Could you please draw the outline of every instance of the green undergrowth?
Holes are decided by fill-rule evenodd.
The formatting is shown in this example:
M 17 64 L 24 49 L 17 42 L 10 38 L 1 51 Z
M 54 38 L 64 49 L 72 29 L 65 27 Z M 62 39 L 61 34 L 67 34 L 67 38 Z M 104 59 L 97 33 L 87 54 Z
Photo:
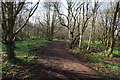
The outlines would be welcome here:
M 106 71 L 108 75 L 110 72 L 110 74 L 113 73 L 116 75 L 119 75 L 120 73 L 120 61 L 119 63 L 120 57 L 120 43 L 115 43 L 115 46 L 113 52 L 110 56 L 109 58 L 107 52 L 108 54 L 108 52 L 105 47 L 105 45 L 101 42 L 96 41 L 90 45 L 92 46 L 90 50 L 83 49 L 81 50 L 77 48 L 76 48 L 72 50 L 79 59 L 78 55 L 79 56 L 85 57 L 83 58 L 87 60 L 86 62 L 90 64 L 97 64 L 100 69 L 98 70 L 102 70 L 103 68 L 103 71 L 108 70 Z M 88 41 L 84 41 L 85 45 L 87 42 Z
M 31 50 L 33 54 L 35 52 L 37 51 L 40 51 L 40 48 L 44 47 L 45 43 L 47 43 L 51 41 L 43 40 L 30 40 L 28 41 L 18 41 L 16 42 L 16 46 L 15 53 L 18 53 L 18 55 L 24 53 L 26 56 L 28 52 L 29 53 Z
M 97 45 L 105 45 L 100 41 L 95 41 L 90 44 Z M 88 44 L 88 41 L 84 41 L 82 42 Z
M 36 69 L 38 66 L 36 63 L 35 59 L 38 59 L 38 53 L 39 55 L 42 49 L 46 44 L 47 43 L 51 42 L 50 41 L 44 40 L 29 40 L 27 41 L 16 41 L 15 44 L 15 48 L 16 46 L 14 53 L 15 51 L 16 57 L 16 59 L 14 60 L 8 60 L 5 53 L 5 47 L 2 43 L 3 56 L 2 69 L 2 75 L 5 76 L 20 76 L 22 77 L 24 75 L 28 75 L 32 74 L 33 69 Z
M 55 38 L 55 39 L 52 40 L 54 41 L 66 41 L 63 39 L 59 39 Z
M 12 76 L 10 77 L 18 76 L 22 76 L 24 73 L 24 75 L 28 75 L 31 74 L 31 71 L 36 68 L 38 68 L 38 65 L 36 64 L 35 63 L 33 60 L 21 59 L 9 60 L 6 58 L 4 58 L 2 68 L 2 76 Z
M 115 43 L 115 46 L 119 46 L 120 48 L 120 43 Z
M 113 62 L 116 60 L 112 60 L 115 58 L 120 56 L 120 52 L 115 50 L 112 52 L 114 53 L 109 56 L 111 57 L 108 57 L 107 52 L 108 51 L 97 53 L 86 54 L 85 56 L 90 57 L 92 61 L 92 62 L 100 64 L 98 65 L 103 68 L 103 67 L 106 68 L 107 68 L 112 71 L 120 71 L 120 65 L 119 67 L 120 62 L 119 64 Z
M 110 63 L 109 61 L 99 61 L 98 63 L 100 67 L 105 68 L 107 68 L 112 71 L 120 71 L 120 66 L 118 66 L 118 65 L 114 63 Z
M 16 55 L 20 53 L 21 54 L 29 53 L 30 50 L 38 50 L 36 49 L 40 48 L 44 46 L 44 42 L 45 43 L 51 42 L 47 40 L 29 40 L 27 41 L 16 41 L 15 44 L 15 48 L 16 46 L 15 51 Z M 6 49 L 4 44 L 3 43 L 1 48 L 0 46 L 0 50 L 2 47 L 2 51 L 5 52 Z

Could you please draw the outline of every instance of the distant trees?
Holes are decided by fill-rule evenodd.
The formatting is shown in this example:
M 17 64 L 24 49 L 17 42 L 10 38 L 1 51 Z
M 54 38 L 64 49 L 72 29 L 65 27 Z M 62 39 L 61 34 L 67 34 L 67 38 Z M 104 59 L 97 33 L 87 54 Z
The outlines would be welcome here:
M 42 19 L 38 18 L 38 22 L 39 22 L 41 28 L 41 32 L 44 34 L 46 39 L 50 41 L 52 41 L 55 33 L 56 33 L 60 30 L 61 26 L 59 25 L 58 16 L 54 3 L 50 2 L 45 2 L 43 7 L 44 9 L 44 13 L 45 11 L 43 22 Z
M 65 0 L 67 1 L 67 8 L 66 8 L 67 10 L 67 14 L 65 14 L 61 13 L 59 9 L 58 9 L 56 4 L 57 11 L 59 15 L 59 18 L 61 25 L 65 26 L 68 30 L 69 34 L 68 32 L 69 36 L 69 47 L 72 48 L 76 46 L 77 44 L 80 49 L 82 45 L 82 43 L 83 35 L 85 31 L 88 26 L 88 23 L 90 19 L 92 16 L 91 9 L 90 11 L 91 7 L 91 3 L 89 2 L 84 2 L 84 0 L 79 2 L 70 2 L 69 0 Z
M 107 8 L 107 9 L 103 11 L 105 12 L 100 12 L 101 14 L 101 20 L 100 27 L 101 25 L 102 35 L 101 33 L 102 37 L 102 42 L 104 42 L 105 46 L 106 44 L 108 48 L 109 44 L 109 40 L 111 27 L 109 26 L 111 26 L 111 22 L 112 20 L 113 14 L 109 13 L 114 10 L 111 10 L 111 11 Z
M 97 15 L 97 11 L 100 6 L 98 2 L 96 0 L 94 3 L 94 8 L 92 10 L 92 20 L 91 24 L 92 30 L 90 30 L 89 37 L 87 50 L 91 49 L 90 48 L 91 41 L 94 42 L 95 38 L 95 27 Z
M 14 49 L 15 47 L 15 43 L 14 43 L 16 35 L 23 29 L 29 20 L 29 18 L 33 15 L 36 10 L 38 6 L 39 2 L 37 2 L 37 4 L 32 8 L 28 14 L 28 16 L 24 24 L 23 24 L 18 28 L 20 29 L 15 30 L 16 19 L 23 8 L 23 7 L 25 4 L 25 2 L 1 2 L 2 16 L 2 30 L 3 30 L 2 34 L 3 32 L 2 37 L 2 41 L 6 46 L 7 50 L 6 51 L 8 59 L 15 59 Z
M 119 22 L 120 16 L 120 2 L 116 2 L 116 4 L 110 2 L 110 5 L 106 8 L 99 10 L 98 10 L 101 5 L 97 0 L 93 3 L 90 1 L 84 1 L 84 0 L 76 2 L 72 2 L 68 0 L 66 0 L 66 5 L 63 4 L 59 2 L 45 2 L 43 5 L 44 13 L 38 17 L 35 17 L 35 18 L 33 23 L 29 21 L 30 18 L 34 13 L 38 7 L 39 1 L 31 8 L 29 6 L 27 9 L 27 3 L 23 2 L 1 2 L 1 10 L 0 14 L 2 15 L 0 20 L 2 23 L 2 42 L 6 45 L 7 49 L 7 53 L 8 59 L 14 59 L 15 57 L 14 50 L 15 46 L 14 41 L 15 43 L 15 39 L 21 40 L 25 40 L 25 38 L 36 39 L 43 38 L 52 41 L 56 33 L 62 30 L 62 31 L 65 35 L 63 36 L 69 39 L 69 48 L 71 49 L 75 47 L 77 47 L 80 49 L 81 49 L 85 46 L 83 45 L 83 40 L 87 40 L 88 42 L 87 47 L 86 45 L 85 47 L 88 51 L 91 47 L 91 42 L 93 42 L 96 40 L 102 41 L 107 47 L 108 51 L 108 55 L 110 55 L 112 53 L 114 45 L 114 43 L 119 34 L 120 30 L 119 23 L 120 25 L 120 20 Z M 64 6 L 64 9 L 61 9 L 60 6 Z M 65 10 L 68 12 L 61 12 Z M 86 35 L 88 37 L 85 39 Z M 67 31 L 68 36 L 66 34 Z M 60 35 L 62 34 L 57 34 Z
M 95 41 L 97 37 L 96 30 L 97 28 L 100 32 L 100 30 L 102 31 L 98 34 L 102 34 L 98 37 L 99 39 L 97 40 L 102 40 L 102 42 L 104 42 L 109 49 L 108 54 L 112 53 L 114 44 L 114 42 L 120 31 L 118 27 L 120 15 L 119 12 L 119 2 L 116 2 L 116 6 L 114 10 L 114 5 L 110 6 L 108 7 L 110 8 L 106 8 L 98 12 L 98 10 L 101 5 L 102 4 L 98 4 L 100 3 L 96 1 L 94 2 L 94 6 L 92 9 L 91 7 L 93 4 L 90 3 L 92 2 L 84 2 L 84 0 L 79 2 L 71 2 L 67 0 L 66 0 L 67 4 L 66 11 L 67 9 L 67 14 L 62 13 L 56 4 L 56 8 L 59 15 L 59 20 L 62 26 L 64 26 L 68 29 L 69 39 L 69 47 L 72 48 L 76 46 L 78 46 L 80 49 L 82 45 L 82 41 L 84 33 L 87 28 L 91 26 L 91 30 L 89 30 L 89 37 L 87 50 L 91 49 L 90 48 L 90 43 Z M 112 2 L 108 3 L 110 4 L 110 5 L 115 3 Z M 96 15 L 101 15 L 101 17 L 100 17 Z M 110 47 L 109 45 L 110 42 Z M 96 23 L 97 21 L 97 25 Z M 112 13 L 113 12 L 115 13 Z M 92 24 L 89 24 L 90 23 Z
M 101 17 L 100 16 L 101 20 L 101 23 L 100 21 L 102 36 L 102 42 L 105 42 L 103 43 L 107 46 L 108 52 L 108 56 L 113 52 L 114 44 L 115 41 L 119 33 L 119 28 L 120 30 L 119 25 L 120 13 L 120 9 L 119 11 L 120 7 L 119 3 L 120 3 L 120 2 L 112 3 L 114 2 L 111 2 L 109 7 L 105 9 L 104 8 L 104 12 L 103 9 L 101 13 L 100 11 Z

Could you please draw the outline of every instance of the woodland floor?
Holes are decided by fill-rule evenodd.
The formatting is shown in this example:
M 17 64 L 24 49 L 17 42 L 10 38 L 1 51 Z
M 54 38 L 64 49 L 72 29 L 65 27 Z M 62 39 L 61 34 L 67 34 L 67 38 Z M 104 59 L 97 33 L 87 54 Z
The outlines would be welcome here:
M 111 71 L 109 70 L 115 67 L 115 69 L 119 68 L 119 64 L 120 58 L 113 57 L 112 59 L 106 59 L 108 58 L 104 56 L 99 53 L 100 55 L 96 54 L 98 53 L 91 54 L 86 52 L 80 51 L 79 54 L 66 48 L 67 47 L 65 42 L 63 41 L 56 41 L 50 42 L 42 40 L 44 41 L 42 41 L 36 40 L 38 41 L 24 41 L 16 43 L 17 49 L 16 47 L 17 56 L 17 60 L 16 60 L 12 62 L 5 60 L 3 61 L 3 65 L 2 72 L 4 73 L 2 76 L 3 79 L 1 80 L 120 80 L 116 78 L 118 77 L 113 77 L 116 79 L 114 79 L 111 77 L 109 77 L 112 75 L 114 76 Z M 103 64 L 104 62 L 107 66 L 108 64 L 108 62 L 112 62 L 109 66 L 111 65 L 110 69 L 108 67 L 102 65 L 102 68 L 99 64 L 98 66 L 99 63 Z M 21 53 L 27 53 L 28 51 L 28 54 L 19 55 L 19 51 L 23 52 Z M 102 48 L 99 50 L 102 51 Z M 110 76 L 108 75 L 107 74 L 109 73 L 110 75 Z M 103 50 L 105 49 L 103 46 Z M 116 71 L 113 73 L 117 73 Z M 116 49 L 119 48 L 118 46 Z M 117 57 L 119 57 L 118 54 Z M 100 46 L 102 46 L 101 44 Z M 114 62 L 114 66 L 113 64 Z M 105 72 L 109 72 L 107 73 Z M 100 72 L 101 71 L 103 72 Z
M 84 63 L 79 60 L 73 55 L 74 53 L 69 52 L 66 48 L 65 42 L 61 41 L 55 41 L 50 43 L 45 47 L 44 47 L 40 55 L 39 56 L 38 60 L 37 58 L 37 62 L 39 65 L 39 69 L 36 69 L 36 71 L 34 71 L 34 75 L 30 78 L 37 80 L 45 79 L 49 80 L 47 79 L 53 79 L 54 77 L 54 80 L 64 80 L 62 79 L 67 80 L 67 79 L 72 80 L 92 80 L 96 79 L 98 80 L 100 78 L 97 73 L 97 72 L 88 67 L 84 65 Z

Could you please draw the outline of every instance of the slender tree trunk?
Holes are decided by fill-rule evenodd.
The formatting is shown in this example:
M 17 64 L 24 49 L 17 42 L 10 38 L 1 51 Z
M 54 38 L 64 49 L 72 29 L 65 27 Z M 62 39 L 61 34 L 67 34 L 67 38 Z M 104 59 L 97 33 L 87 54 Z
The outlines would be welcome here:
M 69 37 L 69 48 L 72 49 L 73 45 L 72 37 L 70 29 L 68 30 L 69 34 L 68 33 Z
M 82 44 L 82 36 L 84 35 L 80 34 L 79 38 L 80 36 L 79 43 L 79 48 L 81 48 Z
M 111 44 L 108 51 L 108 58 L 113 51 L 114 45 L 114 39 L 111 39 Z
M 79 41 L 79 48 L 81 48 L 82 44 L 82 40 L 83 32 L 82 28 L 84 27 L 85 19 L 85 11 L 84 4 L 84 0 L 83 1 L 83 18 L 82 16 L 83 20 L 82 26 L 81 30 L 81 33 L 79 37 L 80 38 Z
M 109 30 L 107 34 L 107 50 L 109 47 L 109 43 L 110 39 L 109 41 L 110 33 L 111 28 L 109 28 Z
M 107 40 L 107 49 L 109 46 L 109 37 Z
M 91 41 L 92 35 L 91 31 L 90 34 L 88 44 L 87 50 L 91 49 L 90 48 Z

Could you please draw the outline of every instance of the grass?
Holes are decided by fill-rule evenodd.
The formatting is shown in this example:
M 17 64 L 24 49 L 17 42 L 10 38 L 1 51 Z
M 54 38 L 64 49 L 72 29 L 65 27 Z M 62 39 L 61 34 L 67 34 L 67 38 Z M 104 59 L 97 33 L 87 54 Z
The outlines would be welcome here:
M 18 53 L 28 53 L 30 50 L 40 48 L 38 47 L 43 47 L 45 45 L 42 43 L 46 43 L 50 41 L 44 40 L 29 40 L 27 41 L 17 41 L 16 43 L 16 47 L 15 52 Z
M 7 57 L 5 61 L 5 58 L 4 61 L 2 62 L 4 62 L 2 66 L 2 75 L 4 76 L 8 76 L 12 75 L 10 76 L 22 74 L 21 73 L 20 71 L 24 71 L 25 74 L 29 74 L 29 70 L 30 71 L 33 69 L 37 68 L 37 66 L 33 60 L 27 60 L 21 59 L 11 60 L 7 60 Z
M 113 45 L 118 46 L 120 47 L 120 43 L 116 43 Z
M 112 56 L 115 57 L 120 57 L 120 51 L 116 50 L 114 50 Z
M 35 61 L 36 58 L 38 58 L 37 54 L 39 54 L 42 48 L 43 47 L 44 47 L 46 43 L 50 42 L 51 41 L 43 40 L 30 40 L 26 41 L 16 41 L 15 44 L 16 47 L 14 52 L 15 52 L 17 59 L 15 60 L 8 60 L 6 56 L 3 56 L 2 71 L 2 75 L 5 76 L 15 76 L 23 74 L 26 75 L 32 74 L 31 71 L 32 70 L 37 68 L 38 66 Z M 5 54 L 5 46 L 2 44 L 1 43 L 2 47 L 0 47 L 1 51 L 2 49 Z
M 101 66 L 100 67 L 108 68 L 112 70 L 113 71 L 120 71 L 120 66 L 116 65 L 115 63 L 111 63 L 107 61 L 100 61 L 97 63 Z
M 111 54 L 109 58 L 107 52 L 109 51 L 107 51 L 105 46 L 102 42 L 96 41 L 95 41 L 95 42 L 90 45 L 92 46 L 90 50 L 88 51 L 85 49 L 80 50 L 76 48 L 77 49 L 72 50 L 73 52 L 78 54 L 79 56 L 83 56 L 84 58 L 88 60 L 89 61 L 85 61 L 87 62 L 91 65 L 93 66 L 91 67 L 95 67 L 95 65 L 97 65 L 96 67 L 100 68 L 99 69 L 98 71 L 102 70 L 101 71 L 103 72 L 107 70 L 108 71 L 107 74 L 111 74 L 111 75 L 113 74 L 118 76 L 119 75 L 120 77 L 119 73 L 120 75 L 120 61 L 119 63 L 120 57 L 120 43 L 115 43 L 115 47 L 112 54 Z M 86 44 L 89 42 L 85 41 L 84 40 L 84 44 Z M 98 68 L 94 68 L 95 70 Z
M 88 57 L 92 57 L 92 61 L 95 63 L 101 64 L 99 65 L 102 67 L 103 67 L 111 69 L 113 71 L 120 71 L 120 66 L 117 65 L 119 64 L 117 64 L 111 61 L 114 61 L 112 60 L 115 56 L 116 58 L 115 53 L 117 56 L 117 58 L 119 54 L 120 55 L 119 51 L 115 51 L 114 49 L 113 54 L 110 55 L 110 57 L 107 57 L 107 53 L 103 52 L 97 53 L 92 53 L 91 52 L 92 56 L 91 55 Z
M 16 41 L 15 44 L 16 47 L 14 51 L 16 54 L 17 55 L 21 55 L 24 54 L 22 55 L 29 53 L 30 50 L 37 50 L 39 48 L 44 46 L 44 43 L 47 43 L 51 41 L 43 40 L 29 40 L 27 41 Z M 6 49 L 4 44 L 3 43 L 1 48 L 0 46 L 0 49 L 4 50 L 3 51 L 4 53 Z
M 68 39 L 62 39 L 54 38 L 53 41 L 63 41 L 68 42 Z

